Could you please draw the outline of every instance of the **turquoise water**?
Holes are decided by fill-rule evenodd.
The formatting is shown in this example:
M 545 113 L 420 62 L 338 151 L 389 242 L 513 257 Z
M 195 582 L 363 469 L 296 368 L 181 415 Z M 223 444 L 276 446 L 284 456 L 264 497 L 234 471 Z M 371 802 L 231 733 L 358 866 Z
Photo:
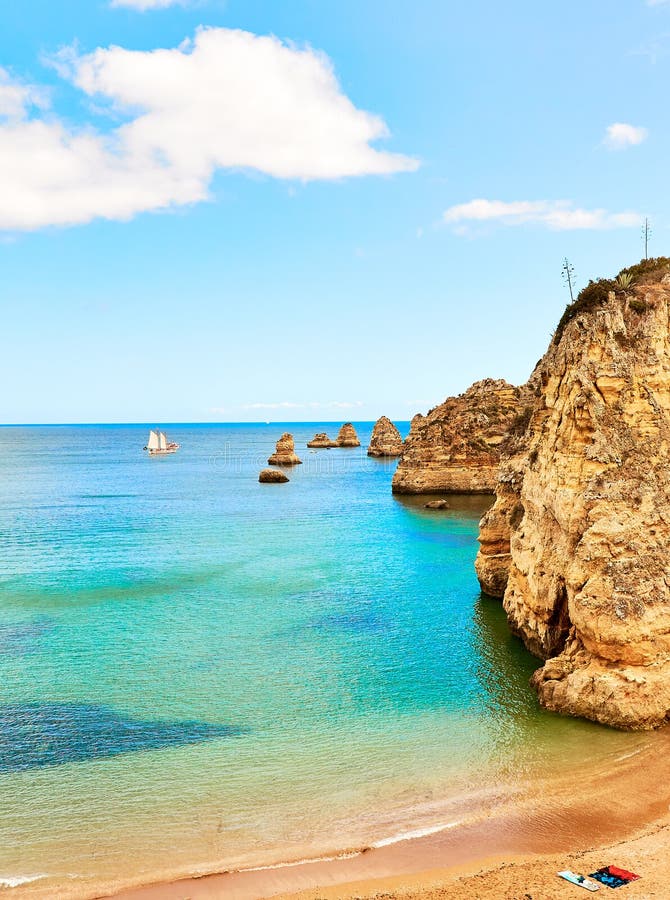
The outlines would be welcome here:
M 448 512 L 424 510 L 425 498 L 394 498 L 389 490 L 394 464 L 368 459 L 362 449 L 309 452 L 303 444 L 316 432 L 334 427 L 289 425 L 304 464 L 291 470 L 287 485 L 259 485 L 256 478 L 283 426 L 172 426 L 166 430 L 183 448 L 173 457 L 149 459 L 141 452 L 148 429 L 136 426 L 0 428 L 0 685 L 0 882 L 31 896 L 87 896 L 128 883 L 304 858 L 382 841 L 412 830 L 460 821 L 570 757 L 605 758 L 640 739 L 543 713 L 527 684 L 536 663 L 508 633 L 499 603 L 480 596 L 473 570 L 478 520 L 488 500 L 455 497 Z M 371 426 L 356 426 L 365 447 Z

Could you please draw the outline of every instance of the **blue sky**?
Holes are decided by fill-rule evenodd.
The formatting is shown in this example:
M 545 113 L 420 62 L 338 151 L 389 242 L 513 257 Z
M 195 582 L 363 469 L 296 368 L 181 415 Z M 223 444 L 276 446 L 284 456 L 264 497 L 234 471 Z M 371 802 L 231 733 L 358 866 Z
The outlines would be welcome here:
M 485 376 L 523 382 L 544 350 L 567 299 L 559 270 L 566 255 L 574 265 L 579 286 L 641 258 L 640 218 L 652 218 L 652 255 L 668 254 L 668 207 L 670 4 L 629 0 L 598 0 L 560 4 L 376 0 L 200 0 L 141 10 L 153 0 L 28 0 L 0 7 L 0 245 L 4 322 L 0 422 L 337 420 L 410 417 Z

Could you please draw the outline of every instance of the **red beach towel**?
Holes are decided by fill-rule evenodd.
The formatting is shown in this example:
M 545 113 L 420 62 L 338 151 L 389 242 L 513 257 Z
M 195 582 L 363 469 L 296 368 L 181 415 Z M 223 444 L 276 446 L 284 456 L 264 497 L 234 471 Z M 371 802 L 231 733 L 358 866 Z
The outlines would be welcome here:
M 607 866 L 610 873 L 630 882 L 631 881 L 639 880 L 640 876 L 623 869 L 619 868 L 615 866 Z

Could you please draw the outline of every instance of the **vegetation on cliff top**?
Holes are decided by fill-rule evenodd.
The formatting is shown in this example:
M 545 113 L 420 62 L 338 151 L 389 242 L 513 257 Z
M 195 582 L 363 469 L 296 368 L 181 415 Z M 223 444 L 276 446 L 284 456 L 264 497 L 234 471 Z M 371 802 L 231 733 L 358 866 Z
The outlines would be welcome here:
M 635 285 L 639 286 L 658 279 L 660 274 L 670 270 L 670 258 L 666 257 L 645 259 L 635 265 L 622 269 L 616 279 L 603 278 L 592 281 L 579 293 L 575 301 L 567 306 L 558 324 L 553 337 L 553 342 L 558 343 L 567 324 L 578 315 L 600 307 L 606 302 L 610 293 L 623 294 L 627 291 L 624 285 L 628 282 L 631 286 Z

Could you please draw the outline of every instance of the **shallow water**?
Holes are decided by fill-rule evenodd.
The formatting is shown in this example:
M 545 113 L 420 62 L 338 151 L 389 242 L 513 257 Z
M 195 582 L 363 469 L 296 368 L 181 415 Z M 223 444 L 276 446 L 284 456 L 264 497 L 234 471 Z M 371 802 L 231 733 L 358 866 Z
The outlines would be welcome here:
M 509 633 L 499 603 L 480 595 L 473 569 L 478 521 L 487 498 L 454 498 L 449 512 L 424 510 L 425 498 L 394 498 L 389 490 L 394 464 L 366 458 L 363 450 L 307 451 L 304 441 L 327 425 L 290 425 L 304 464 L 289 471 L 289 485 L 259 485 L 256 478 L 283 426 L 172 426 L 166 430 L 183 448 L 170 458 L 147 459 L 141 452 L 148 430 L 141 426 L 0 428 L 0 790 L 0 886 L 24 882 L 21 895 L 62 897 L 188 873 L 263 865 L 387 841 L 403 833 L 459 822 L 572 760 L 591 763 L 636 750 L 644 739 L 542 712 L 527 684 L 536 662 Z M 371 426 L 357 426 L 365 447 Z

